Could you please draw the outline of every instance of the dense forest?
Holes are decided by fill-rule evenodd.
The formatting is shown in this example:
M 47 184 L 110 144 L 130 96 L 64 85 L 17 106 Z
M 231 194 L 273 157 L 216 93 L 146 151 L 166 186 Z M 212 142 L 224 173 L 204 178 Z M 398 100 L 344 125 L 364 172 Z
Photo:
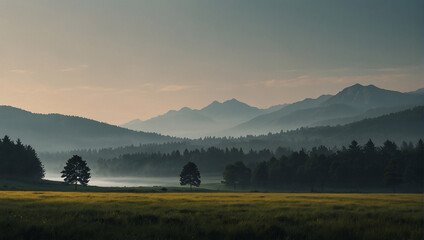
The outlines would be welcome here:
M 299 189 L 306 189 L 313 191 L 323 191 L 325 187 L 351 189 L 355 191 L 359 189 L 370 188 L 400 187 L 405 190 L 413 190 L 422 189 L 424 166 L 424 145 L 422 139 L 415 144 L 411 142 L 403 142 L 399 147 L 395 142 L 386 140 L 381 147 L 376 147 L 372 140 L 368 140 L 362 147 L 357 141 L 352 141 L 348 147 L 330 148 L 323 146 L 314 147 L 309 150 L 303 149 L 296 151 L 281 147 L 274 151 L 266 149 L 258 151 L 252 150 L 245 152 L 241 149 L 233 148 L 220 149 L 213 147 L 206 149 L 185 150 L 181 152 L 177 150 L 170 153 L 142 153 L 126 154 L 110 159 L 101 159 L 89 162 L 96 174 L 114 176 L 177 176 L 182 166 L 188 162 L 195 162 L 201 173 L 209 175 L 223 175 L 224 183 L 237 189 L 262 189 L 292 191 Z
M 376 147 L 370 139 L 365 145 L 361 146 L 354 140 L 350 145 L 339 150 L 332 150 L 324 146 L 315 147 L 310 151 L 301 150 L 295 151 L 288 155 L 284 155 L 279 158 L 273 157 L 269 160 L 260 162 L 251 170 L 241 162 L 227 165 L 223 175 L 227 185 L 234 187 L 268 189 L 283 189 L 289 191 L 293 191 L 298 188 L 308 188 L 312 191 L 323 191 L 325 187 L 350 189 L 355 190 L 369 188 L 393 187 L 394 191 L 399 186 L 405 190 L 423 190 L 424 164 L 424 143 L 420 139 L 415 146 L 411 143 L 403 142 L 400 148 L 393 142 L 388 140 L 380 147 Z
M 26 179 L 33 180 L 41 180 L 44 176 L 44 169 L 35 151 L 31 146 L 27 145 L 23 145 L 19 139 L 15 142 L 11 140 L 8 136 L 4 136 L 4 138 L 0 140 L 0 178 Z
M 257 162 L 269 160 L 275 154 L 267 149 L 256 151 L 252 150 L 246 153 L 241 149 L 232 148 L 221 149 L 214 147 L 206 149 L 185 150 L 181 152 L 177 150 L 170 153 L 142 153 L 124 154 L 118 157 L 110 159 L 105 159 L 93 160 L 89 162 L 93 170 L 96 174 L 114 176 L 177 176 L 182 166 L 188 162 L 194 162 L 202 173 L 220 175 L 227 164 L 236 161 L 242 161 L 253 168 Z M 280 152 L 284 151 L 281 148 Z

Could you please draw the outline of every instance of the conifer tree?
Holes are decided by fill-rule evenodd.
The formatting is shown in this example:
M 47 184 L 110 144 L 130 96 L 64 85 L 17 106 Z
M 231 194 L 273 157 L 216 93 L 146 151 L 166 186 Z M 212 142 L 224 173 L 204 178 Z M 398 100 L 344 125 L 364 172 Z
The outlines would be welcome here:
M 84 186 L 87 186 L 88 182 L 91 177 L 90 173 L 90 169 L 87 165 L 87 164 L 80 156 L 76 155 L 73 156 L 73 157 L 68 160 L 64 169 L 61 173 L 62 173 L 62 178 L 64 178 L 64 181 L 70 184 L 74 184 L 75 186 L 75 191 L 77 188 L 77 184 L 79 183 Z
M 190 185 L 190 191 L 192 190 L 192 186 L 194 186 L 199 187 L 201 182 L 200 177 L 201 179 L 200 173 L 196 165 L 192 162 L 188 162 L 183 168 L 181 173 L 180 176 L 180 185 Z

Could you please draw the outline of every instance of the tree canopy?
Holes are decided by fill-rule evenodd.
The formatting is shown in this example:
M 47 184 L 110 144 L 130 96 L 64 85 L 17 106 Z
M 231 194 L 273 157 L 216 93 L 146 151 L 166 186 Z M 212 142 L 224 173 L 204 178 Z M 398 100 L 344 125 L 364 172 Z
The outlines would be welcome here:
M 22 144 L 22 143 L 19 139 L 15 142 L 13 141 L 6 135 L 0 141 L 0 177 L 3 178 L 28 179 L 34 179 L 38 180 L 44 178 L 44 168 L 34 149 L 31 146 Z
M 411 191 L 422 190 L 424 179 L 424 143 L 420 139 L 416 145 L 404 142 L 400 149 L 394 141 L 386 140 L 382 147 L 376 147 L 370 138 L 363 146 L 353 139 L 349 146 L 341 149 L 331 149 L 324 146 L 313 147 L 310 151 L 303 150 L 294 151 L 279 158 L 273 157 L 266 161 L 258 162 L 253 168 L 250 185 L 257 188 L 285 189 L 291 191 L 298 189 L 304 190 L 308 188 L 312 191 L 322 190 L 326 187 L 349 189 L 356 191 L 363 188 L 383 188 L 392 187 L 395 191 L 397 186 L 400 190 Z M 232 164 L 228 164 L 223 173 L 224 179 L 223 183 L 230 185 L 236 183 L 236 167 Z
M 87 165 L 85 161 L 79 156 L 75 154 L 72 158 L 68 159 L 68 160 L 64 169 L 61 173 L 62 173 L 62 178 L 64 178 L 64 181 L 70 184 L 75 184 L 75 189 L 77 189 L 77 184 L 79 183 L 84 186 L 88 186 L 87 185 L 91 177 L 90 173 L 90 169 Z
M 200 177 L 201 179 L 200 173 L 196 165 L 192 162 L 188 162 L 183 168 L 181 173 L 180 176 L 180 185 L 190 185 L 190 190 L 192 190 L 192 186 L 194 186 L 199 187 L 201 182 Z

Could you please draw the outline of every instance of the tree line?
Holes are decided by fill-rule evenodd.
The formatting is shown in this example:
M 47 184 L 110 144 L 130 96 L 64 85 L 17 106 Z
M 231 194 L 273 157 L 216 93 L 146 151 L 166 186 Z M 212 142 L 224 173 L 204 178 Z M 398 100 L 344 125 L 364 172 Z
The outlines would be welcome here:
M 257 162 L 267 160 L 274 156 L 273 152 L 267 149 L 257 151 L 251 150 L 245 153 L 242 149 L 232 148 L 219 149 L 215 147 L 205 148 L 190 150 L 186 149 L 183 151 L 176 150 L 169 153 L 143 153 L 124 154 L 118 157 L 110 159 L 88 160 L 89 163 L 93 170 L 97 174 L 113 176 L 138 176 L 142 175 L 147 176 L 169 176 L 178 174 L 182 165 L 188 162 L 193 162 L 205 173 L 216 174 L 220 174 L 227 164 L 236 161 L 242 161 L 250 167 L 254 167 Z
M 350 189 L 379 188 L 390 185 L 396 192 L 396 187 L 401 186 L 405 189 L 423 189 L 424 161 L 424 145 L 422 139 L 415 145 L 405 142 L 399 147 L 393 142 L 388 140 L 380 147 L 376 147 L 373 142 L 370 140 L 362 146 L 356 141 L 352 141 L 350 145 L 339 150 L 333 150 L 323 146 L 315 147 L 308 151 L 304 150 L 294 151 L 288 155 L 284 155 L 279 158 L 273 157 L 269 160 L 259 162 L 254 168 L 250 168 L 240 161 L 227 165 L 223 173 L 224 183 L 229 186 L 235 188 L 283 189 L 291 191 L 300 188 L 308 188 L 312 191 L 323 191 L 325 187 L 344 188 Z
M 41 180 L 44 176 L 44 168 L 39 159 L 35 151 L 31 146 L 23 144 L 19 138 L 16 142 L 12 140 L 6 135 L 0 141 L 0 178 L 24 179 L 33 180 Z

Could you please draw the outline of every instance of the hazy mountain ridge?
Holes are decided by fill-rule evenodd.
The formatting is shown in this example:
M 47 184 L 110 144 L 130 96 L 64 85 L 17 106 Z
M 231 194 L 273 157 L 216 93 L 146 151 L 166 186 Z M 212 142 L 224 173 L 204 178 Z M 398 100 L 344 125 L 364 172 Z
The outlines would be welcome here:
M 406 93 L 413 94 L 424 94 L 424 88 L 421 88 L 414 91 L 408 92 Z
M 260 149 L 264 148 L 275 149 L 280 146 L 298 149 L 304 147 L 306 148 L 322 144 L 326 146 L 335 146 L 348 145 L 352 140 L 356 140 L 361 143 L 365 143 L 370 137 L 377 144 L 381 144 L 388 139 L 394 140 L 399 143 L 402 141 L 410 141 L 417 142 L 420 138 L 424 139 L 424 106 L 420 106 L 409 109 L 372 118 L 359 120 L 348 124 L 332 126 L 302 127 L 298 129 L 278 133 L 255 136 L 247 136 L 239 138 L 232 138 L 219 141 L 215 140 L 214 146 L 221 147 L 242 147 L 247 149 Z
M 175 110 L 171 110 L 164 114 L 144 121 L 138 120 L 134 120 L 121 126 L 131 129 L 138 130 L 161 133 L 174 136 L 195 138 L 215 135 L 223 130 L 234 126 L 240 123 L 265 113 L 283 108 L 285 105 L 278 105 L 265 109 L 260 109 L 241 102 L 235 99 L 233 99 L 222 102 L 215 101 L 203 108 L 198 110 L 185 107 L 177 111 Z
M 374 118 L 385 115 L 402 111 L 409 109 L 411 109 L 415 107 L 414 105 L 403 105 L 401 106 L 376 108 L 370 109 L 363 113 L 352 117 L 336 118 L 328 119 L 320 121 L 314 123 L 309 125 L 310 127 L 319 126 L 330 126 L 343 125 L 370 118 Z
M 404 93 L 388 90 L 378 88 L 373 85 L 364 86 L 359 84 L 355 84 L 342 90 L 334 96 L 328 95 L 324 95 L 316 99 L 306 99 L 303 101 L 292 104 L 272 113 L 262 115 L 239 125 L 230 130 L 233 135 L 240 135 L 248 133 L 253 134 L 259 134 L 269 132 L 278 132 L 281 130 L 286 130 L 295 129 L 299 127 L 313 125 L 311 126 L 327 125 L 336 119 L 350 118 L 355 116 L 354 120 L 360 120 L 367 117 L 366 112 L 372 109 L 385 108 L 393 108 L 393 111 L 381 111 L 381 114 L 376 114 L 380 111 L 375 111 L 374 117 L 375 117 L 398 110 L 396 107 L 405 106 L 413 107 L 414 106 L 424 105 L 424 95 Z M 347 123 L 350 121 L 347 120 L 341 123 Z
M 171 110 L 165 114 L 145 121 L 135 120 L 123 125 L 128 128 L 183 137 L 196 138 L 207 136 L 242 136 L 248 134 L 262 134 L 270 132 L 278 132 L 282 130 L 290 130 L 305 126 L 331 125 L 348 123 L 370 117 L 375 117 L 405 109 L 409 107 L 424 105 L 424 96 L 421 89 L 413 92 L 403 93 L 379 88 L 373 85 L 364 86 L 360 84 L 356 84 L 342 90 L 335 95 L 322 95 L 315 99 L 309 98 L 290 104 L 278 105 L 265 109 L 259 109 L 233 99 L 221 103 L 216 101 L 199 110 L 192 109 L 185 107 L 178 111 Z M 374 111 L 368 114 L 367 111 Z
M 265 134 L 269 132 L 278 132 L 309 126 L 344 124 L 403 110 L 418 105 L 423 105 L 424 95 L 388 91 L 371 86 L 355 85 L 340 92 L 336 96 L 324 95 L 316 99 L 308 99 L 284 106 L 280 109 L 270 113 L 266 113 L 267 109 L 259 109 L 240 102 L 234 99 L 221 103 L 215 102 L 200 110 L 195 110 L 184 108 L 178 111 L 172 111 L 142 123 L 150 124 L 160 129 L 178 131 L 181 135 L 195 133 L 207 136 L 245 136 L 249 134 Z M 154 133 L 139 132 L 79 117 L 56 114 L 38 114 L 8 106 L 0 106 L 0 135 L 10 135 L 13 139 L 20 138 L 25 142 L 31 145 L 38 151 L 60 151 L 77 149 L 117 147 L 121 146 L 182 141 L 188 141 L 187 139 L 175 138 Z M 365 97 L 364 93 L 371 94 L 375 92 L 386 97 L 394 94 L 402 102 L 415 103 L 411 105 L 390 106 L 398 102 L 388 101 L 384 103 L 374 97 Z M 259 113 L 259 115 L 233 129 L 226 127 L 241 119 L 250 117 Z M 210 138 L 211 145 L 220 144 L 226 140 L 218 138 Z M 365 111 L 363 106 L 374 106 Z M 234 114 L 234 118 L 224 117 L 229 114 Z M 351 104 L 352 99 L 356 99 L 355 103 L 356 107 Z M 375 107 L 383 104 L 388 105 L 387 107 Z M 243 129 L 237 127 L 248 125 Z M 346 100 L 345 104 L 339 99 Z M 260 137 L 256 139 L 260 141 Z
M 280 126 L 275 126 L 277 119 L 282 119 L 286 116 L 292 113 L 300 110 L 309 109 L 319 106 L 323 102 L 330 98 L 333 95 L 322 95 L 315 99 L 307 98 L 301 101 L 291 104 L 287 105 L 279 110 L 269 113 L 261 115 L 246 122 L 240 124 L 229 130 L 233 135 L 254 134 L 262 134 L 271 131 L 276 127 L 277 131 L 281 130 Z
M 88 148 L 114 147 L 134 144 L 159 143 L 167 142 L 177 140 L 174 138 L 153 133 L 138 132 L 131 130 L 85 118 L 58 114 L 40 114 L 27 111 L 9 106 L 0 106 L 0 135 L 9 135 L 14 139 L 18 138 L 34 147 L 38 151 L 55 151 Z
M 340 92 L 326 101 L 321 105 L 326 106 L 334 104 L 344 104 L 349 105 L 355 107 L 359 109 L 366 110 L 373 108 L 394 106 L 405 105 L 409 105 L 424 104 L 424 98 L 421 96 L 407 94 L 395 91 L 382 89 L 372 85 L 365 86 L 358 84 L 352 86 L 344 89 Z

